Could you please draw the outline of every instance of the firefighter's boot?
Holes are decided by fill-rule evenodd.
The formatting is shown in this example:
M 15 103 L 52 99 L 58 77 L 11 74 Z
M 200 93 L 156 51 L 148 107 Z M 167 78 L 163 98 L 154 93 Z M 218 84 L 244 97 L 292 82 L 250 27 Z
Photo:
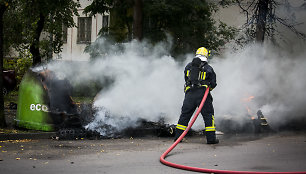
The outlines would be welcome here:
M 216 138 L 215 131 L 206 131 L 206 134 L 207 144 L 218 144 L 219 142 L 220 141 Z
M 185 130 L 177 129 L 176 127 L 175 131 L 175 135 L 174 142 L 179 138 L 184 131 Z

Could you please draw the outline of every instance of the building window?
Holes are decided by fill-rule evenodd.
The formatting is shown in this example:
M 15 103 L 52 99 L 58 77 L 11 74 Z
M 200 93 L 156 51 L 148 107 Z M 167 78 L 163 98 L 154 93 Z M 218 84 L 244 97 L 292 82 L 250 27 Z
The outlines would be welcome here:
M 103 17 L 102 26 L 103 28 L 107 28 L 108 27 L 109 19 L 109 15 L 104 15 Z
M 102 27 L 104 31 L 108 32 L 109 22 L 109 15 L 104 15 L 102 19 Z
M 77 39 L 77 43 L 79 44 L 90 43 L 91 41 L 91 36 L 92 22 L 92 18 L 90 17 L 79 17 L 78 20 L 78 26 Z

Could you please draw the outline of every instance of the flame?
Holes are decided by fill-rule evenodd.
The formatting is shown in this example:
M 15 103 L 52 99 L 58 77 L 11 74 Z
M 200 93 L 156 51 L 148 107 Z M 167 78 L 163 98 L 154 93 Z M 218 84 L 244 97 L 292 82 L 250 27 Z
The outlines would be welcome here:
M 246 108 L 249 114 L 251 114 L 251 110 L 247 105 Z
M 241 99 L 244 103 L 244 105 L 246 109 L 247 110 L 249 115 L 253 115 L 251 110 L 248 105 L 248 103 L 252 101 L 255 97 L 251 95 L 252 96 L 250 96 L 246 98 Z
M 246 98 L 243 98 L 243 101 L 245 102 L 249 102 L 256 97 L 252 96 L 250 96 Z

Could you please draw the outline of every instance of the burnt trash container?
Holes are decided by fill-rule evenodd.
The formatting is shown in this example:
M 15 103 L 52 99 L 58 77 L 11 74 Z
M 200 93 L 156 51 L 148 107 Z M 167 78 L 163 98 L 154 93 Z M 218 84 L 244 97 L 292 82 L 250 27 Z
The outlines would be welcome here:
M 55 131 L 61 128 L 72 127 L 81 127 L 80 118 L 77 109 L 77 105 L 73 101 L 71 97 L 71 93 L 72 89 L 70 83 L 66 79 L 61 80 L 56 77 L 55 73 L 47 69 L 43 69 L 43 70 L 35 72 L 33 70 L 29 70 L 24 76 L 21 83 L 19 88 L 17 112 L 15 122 L 17 127 L 35 130 L 50 131 Z

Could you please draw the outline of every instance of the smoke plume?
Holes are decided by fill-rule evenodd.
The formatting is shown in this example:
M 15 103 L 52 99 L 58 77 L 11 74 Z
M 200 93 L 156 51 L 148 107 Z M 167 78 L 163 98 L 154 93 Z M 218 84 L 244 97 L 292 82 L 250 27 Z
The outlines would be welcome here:
M 93 80 L 98 80 L 103 84 L 108 85 L 95 98 L 94 107 L 98 109 L 94 120 L 86 128 L 99 131 L 103 135 L 113 133 L 101 125 L 105 124 L 111 127 L 113 131 L 118 131 L 131 126 L 136 126 L 137 120 L 141 118 L 150 121 L 157 121 L 164 116 L 166 123 L 176 124 L 179 117 L 184 95 L 183 88 L 184 84 L 183 71 L 186 64 L 193 59 L 193 54 L 186 55 L 185 61 L 178 62 L 168 54 L 169 43 L 164 43 L 154 46 L 144 42 L 133 41 L 120 46 L 121 51 L 116 52 L 113 50 L 119 50 L 117 45 L 107 47 L 114 52 L 110 52 L 103 57 L 91 62 L 84 62 L 77 67 L 70 63 L 55 62 L 48 65 L 49 69 L 53 70 L 58 76 L 70 80 L 72 84 L 81 83 L 89 83 Z M 306 108 L 304 107 L 306 103 L 306 80 L 302 77 L 306 76 L 306 65 L 305 52 L 290 54 L 268 44 L 263 46 L 257 45 L 251 45 L 238 52 L 233 53 L 227 52 L 221 57 L 215 57 L 209 62 L 217 74 L 217 87 L 211 92 L 214 98 L 215 116 L 217 122 L 229 116 L 237 122 L 242 122 L 248 113 L 247 108 L 254 114 L 260 109 L 267 118 L 269 123 L 275 128 L 286 124 L 288 120 L 305 118 Z M 199 128 L 204 128 L 202 119 L 198 119 L 195 126 Z M 102 40 L 100 44 L 105 45 L 106 40 Z M 110 77 L 111 82 L 107 81 Z
M 260 109 L 267 118 L 270 125 L 276 129 L 284 125 L 289 121 L 297 119 L 300 120 L 305 120 L 305 112 L 306 94 L 303 89 L 306 87 L 306 82 L 303 78 L 306 74 L 306 67 L 305 53 L 295 54 L 290 54 L 268 45 L 261 46 L 257 45 L 252 45 L 237 53 L 227 54 L 224 59 L 216 58 L 212 63 L 218 75 L 218 88 L 214 91 L 216 115 L 220 119 L 224 116 L 229 115 L 237 121 L 242 120 L 248 114 L 255 114 Z M 246 108 L 250 109 L 251 113 L 248 113 Z
M 182 101 L 184 96 L 183 89 L 184 84 L 183 73 L 185 62 L 177 62 L 169 54 L 170 42 L 161 43 L 153 46 L 145 42 L 140 43 L 136 41 L 120 45 L 116 45 L 110 44 L 105 38 L 95 42 L 94 47 L 104 53 L 103 56 L 89 62 L 84 62 L 76 64 L 67 62 L 54 62 L 49 64 L 48 68 L 56 73 L 58 77 L 65 78 L 69 80 L 72 84 L 86 84 L 96 80 L 105 87 L 98 94 L 95 98 L 94 107 L 97 110 L 94 121 L 87 126 L 87 128 L 97 130 L 103 135 L 113 133 L 108 131 L 110 126 L 114 132 L 119 131 L 125 128 L 133 126 L 137 126 L 136 124 L 139 119 L 144 119 L 150 121 L 157 121 L 161 118 L 165 118 L 166 123 L 175 123 L 178 118 Z M 189 60 L 193 57 L 189 55 Z M 108 125 L 103 126 L 103 123 Z

